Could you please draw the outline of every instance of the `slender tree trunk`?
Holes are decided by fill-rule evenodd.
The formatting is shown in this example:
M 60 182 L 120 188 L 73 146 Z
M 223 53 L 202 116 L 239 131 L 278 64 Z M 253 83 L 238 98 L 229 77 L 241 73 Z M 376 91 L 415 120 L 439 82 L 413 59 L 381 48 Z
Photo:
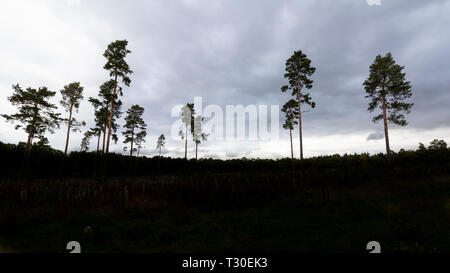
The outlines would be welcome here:
M 132 158 L 133 154 L 134 140 L 134 127 L 132 130 L 131 148 L 130 153 L 130 159 Z
M 34 136 L 34 134 L 31 134 L 29 142 L 27 146 L 28 146 L 26 156 L 25 167 L 24 171 L 25 169 L 25 175 L 27 175 L 29 164 L 30 156 L 32 148 L 32 143 Z
M 386 147 L 387 155 L 390 156 L 391 154 L 389 139 L 388 125 L 387 116 L 387 108 L 385 95 L 382 96 L 383 109 L 383 113 L 384 127 L 385 135 Z M 383 88 L 384 90 L 384 87 Z
M 131 144 L 130 153 L 129 166 L 130 174 L 131 176 L 132 162 L 133 155 L 134 141 L 134 129 L 133 127 L 132 137 Z
M 29 158 L 32 146 L 32 141 L 34 137 L 34 132 L 33 132 L 36 121 L 36 120 L 38 113 L 38 107 L 36 102 L 34 105 L 34 115 L 32 120 L 32 124 L 31 128 L 32 132 L 29 133 L 27 143 L 26 149 L 22 165 L 22 169 L 21 172 L 23 176 L 26 176 L 28 167 Z
M 100 130 L 98 135 L 97 150 L 96 156 L 95 159 L 94 167 L 93 171 L 94 173 L 94 177 L 96 176 L 98 171 L 97 167 L 99 162 L 97 161 L 99 161 L 100 145 L 102 133 L 102 127 L 100 127 Z
M 137 155 L 135 161 L 135 169 L 134 174 L 136 177 L 137 173 L 137 169 L 139 160 L 140 152 L 140 146 L 138 146 L 137 151 Z
M 28 160 L 29 152 L 31 149 L 32 139 L 32 135 L 33 134 L 29 133 L 27 141 L 27 143 L 24 154 L 22 162 L 22 164 L 20 172 L 21 175 L 24 176 L 26 175 L 27 164 Z
M 303 152 L 303 146 L 302 129 L 302 120 L 301 103 L 301 86 L 299 82 L 298 82 L 297 86 L 298 90 L 298 101 L 299 119 L 299 130 L 300 148 L 300 159 L 302 160 L 304 159 Z
M 161 151 L 162 147 L 160 145 L 159 149 L 159 153 L 158 168 L 158 176 L 160 172 L 160 168 L 161 156 Z
M 106 165 L 106 158 L 105 154 L 106 144 L 106 132 L 107 126 L 105 123 L 102 128 L 103 136 L 102 152 L 102 156 L 100 160 L 99 169 L 99 176 L 103 178 L 104 178 L 104 176 L 106 168 L 105 163 Z
M 198 143 L 196 143 L 196 160 L 198 160 Z
M 106 154 L 105 153 L 106 137 L 106 124 L 105 124 L 102 129 L 103 133 L 103 140 L 102 155 Z
M 290 129 L 290 139 L 291 151 L 292 167 L 293 171 L 295 171 L 294 158 L 293 143 L 292 129 Z
M 186 132 L 185 147 L 185 158 L 187 161 L 187 153 L 188 137 L 188 126 L 186 123 Z
M 73 105 L 71 105 L 69 111 L 69 116 L 68 125 L 66 141 L 65 150 L 65 158 L 67 155 L 68 147 L 69 143 L 70 133 L 72 122 Z
M 101 130 L 98 136 L 97 149 L 97 154 L 98 154 L 100 150 L 99 151 L 101 136 Z
M 106 149 L 106 154 L 110 153 L 109 152 L 110 139 L 112 130 L 112 126 L 115 102 L 117 90 L 117 74 L 115 77 L 114 83 L 114 87 L 113 98 L 111 102 L 111 107 L 109 120 L 108 127 L 108 133 Z

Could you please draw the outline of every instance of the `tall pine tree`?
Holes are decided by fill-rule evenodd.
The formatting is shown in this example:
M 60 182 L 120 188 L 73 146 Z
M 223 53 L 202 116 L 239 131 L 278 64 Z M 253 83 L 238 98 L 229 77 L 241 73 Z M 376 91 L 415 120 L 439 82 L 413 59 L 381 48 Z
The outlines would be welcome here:
M 188 142 L 189 128 L 191 128 L 191 134 L 193 134 L 194 130 L 194 119 L 195 111 L 194 104 L 189 104 L 189 103 L 184 106 L 183 106 L 181 110 L 182 122 L 185 127 L 185 131 L 184 135 L 182 131 L 180 131 L 179 135 L 180 133 L 181 138 L 185 140 L 185 158 L 187 161 L 187 152 Z
M 196 155 L 195 157 L 197 161 L 198 157 L 198 149 L 199 143 L 200 145 L 202 141 L 207 141 L 208 134 L 203 133 L 203 122 L 204 118 L 200 116 L 198 116 L 194 118 L 194 124 L 192 134 L 193 132 L 193 139 L 196 145 Z
M 73 116 L 74 109 L 77 113 L 80 106 L 80 103 L 83 99 L 83 93 L 84 89 L 79 82 L 74 82 L 67 85 L 63 88 L 60 92 L 62 96 L 60 103 L 63 107 L 69 114 L 69 118 L 64 120 L 67 124 L 67 132 L 65 150 L 64 154 L 67 156 L 68 147 L 69 145 L 70 133 L 71 131 L 76 132 L 78 131 L 80 127 L 85 125 L 85 122 L 78 122 Z
M 298 110 L 298 104 L 296 100 L 292 99 L 286 103 L 283 107 L 281 111 L 286 114 L 285 115 L 285 123 L 283 124 L 283 128 L 290 131 L 290 141 L 291 151 L 292 165 L 294 171 L 294 161 L 293 140 L 293 136 L 292 131 L 294 130 L 294 126 L 298 124 L 299 113 Z
M 93 106 L 95 110 L 95 118 L 96 126 L 90 130 L 98 137 L 97 148 L 97 152 L 99 151 L 100 141 L 103 134 L 102 154 L 105 154 L 106 142 L 106 137 L 109 121 L 110 113 L 110 109 L 112 102 L 115 105 L 114 110 L 112 124 L 112 133 L 111 137 L 116 144 L 118 140 L 117 131 L 119 126 L 116 121 L 121 117 L 122 113 L 121 110 L 122 102 L 117 98 L 119 97 L 113 95 L 114 85 L 114 80 L 109 80 L 100 86 L 100 90 L 97 98 L 89 98 L 89 101 Z M 122 88 L 120 87 L 117 89 L 120 94 L 122 92 Z
M 29 88 L 23 90 L 18 84 L 13 86 L 13 95 L 7 98 L 13 105 L 18 107 L 18 111 L 16 114 L 8 115 L 4 114 L 0 115 L 8 121 L 13 123 L 15 122 L 19 123 L 15 127 L 16 131 L 21 128 L 28 134 L 26 148 L 22 165 L 22 172 L 26 171 L 27 166 L 32 145 L 35 138 L 43 140 L 46 132 L 54 133 L 54 130 L 59 128 L 61 120 L 59 113 L 55 113 L 56 105 L 55 105 L 48 101 L 55 96 L 56 92 L 51 91 L 46 87 L 41 87 L 37 89 Z
M 302 92 L 302 89 L 311 89 L 313 82 L 310 77 L 315 73 L 316 70 L 317 69 L 311 66 L 311 60 L 301 51 L 295 51 L 293 55 L 287 60 L 286 65 L 286 74 L 283 76 L 289 81 L 289 85 L 283 86 L 281 90 L 284 92 L 291 90 L 293 95 L 297 100 L 299 116 L 298 120 L 299 128 L 300 150 L 300 158 L 302 161 L 304 157 L 303 148 L 303 142 L 302 119 L 302 109 L 301 105 L 304 104 L 310 105 L 314 109 L 316 105 L 312 100 L 310 94 L 306 92 Z
M 124 144 L 130 143 L 130 160 L 133 156 L 133 152 L 137 150 L 134 145 L 136 144 L 136 137 L 140 138 L 140 142 L 142 143 L 142 139 L 145 138 L 147 125 L 146 124 L 142 117 L 144 112 L 144 108 L 143 108 L 138 105 L 133 105 L 130 109 L 126 111 L 127 115 L 125 118 L 126 123 L 123 128 L 127 129 L 122 133 L 125 137 Z
M 385 56 L 378 55 L 373 63 L 370 67 L 370 74 L 368 78 L 364 83 L 365 90 L 367 94 L 366 98 L 371 99 L 368 109 L 369 113 L 378 109 L 382 112 L 373 118 L 374 123 L 383 120 L 387 155 L 389 156 L 391 153 L 389 138 L 389 130 L 388 125 L 389 123 L 401 126 L 406 126 L 405 114 L 409 114 L 413 104 L 404 101 L 412 97 L 412 89 L 410 82 L 406 81 L 406 75 L 403 71 L 404 67 L 397 64 L 390 53 Z
M 106 154 L 109 153 L 110 138 L 111 138 L 114 114 L 114 110 L 118 87 L 118 80 L 121 79 L 124 84 L 129 87 L 131 82 L 131 80 L 128 75 L 133 73 L 128 64 L 125 60 L 126 57 L 131 51 L 127 49 L 128 44 L 128 40 L 118 40 L 110 44 L 109 44 L 103 56 L 107 59 L 107 63 L 105 64 L 104 69 L 109 71 L 110 75 L 113 79 L 114 83 L 113 90 L 113 97 L 112 102 L 110 106 L 110 111 L 108 125 L 108 131 L 106 143 Z M 121 90 L 118 94 L 123 95 Z

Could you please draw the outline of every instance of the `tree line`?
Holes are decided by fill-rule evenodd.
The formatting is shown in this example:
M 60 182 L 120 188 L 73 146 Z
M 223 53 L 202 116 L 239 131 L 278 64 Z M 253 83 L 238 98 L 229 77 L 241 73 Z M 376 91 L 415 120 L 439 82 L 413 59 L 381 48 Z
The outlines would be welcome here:
M 244 177 L 251 177 L 253 173 L 281 173 L 308 178 L 334 172 L 343 173 L 349 176 L 345 179 L 360 179 L 358 173 L 364 172 L 364 178 L 372 178 L 380 176 L 389 177 L 392 172 L 399 173 L 413 177 L 445 174 L 450 171 L 450 150 L 444 140 L 435 140 L 428 144 L 419 144 L 416 149 L 392 152 L 389 159 L 386 154 L 356 154 L 334 155 L 292 160 L 288 157 L 276 160 L 270 159 L 248 159 L 244 158 L 225 160 L 203 158 L 186 160 L 182 158 L 160 157 L 158 153 L 151 157 L 133 157 L 132 168 L 128 169 L 130 162 L 129 155 L 112 153 L 108 155 L 107 177 L 118 177 L 143 176 L 147 177 L 176 176 L 188 177 L 192 175 L 200 176 L 209 174 L 218 175 L 229 173 Z M 55 150 L 39 141 L 33 145 L 27 177 L 40 179 L 64 177 L 83 178 L 99 178 L 99 156 L 95 151 L 87 152 L 74 151 L 67 155 L 65 167 L 62 174 L 60 169 L 56 168 L 64 158 L 64 152 L 60 150 Z M 27 144 L 23 142 L 16 144 L 4 144 L 0 142 L 0 182 L 21 177 L 19 172 L 20 167 L 17 163 L 21 160 Z M 292 162 L 297 170 L 292 174 Z
M 373 112 L 378 109 L 380 112 L 373 118 L 373 122 L 383 121 L 384 127 L 384 134 L 386 145 L 386 153 L 389 157 L 392 153 L 390 148 L 389 135 L 389 124 L 404 126 L 408 124 L 405 119 L 405 114 L 409 114 L 414 104 L 406 102 L 412 95 L 412 88 L 410 82 L 407 81 L 403 66 L 398 65 L 393 58 L 391 53 L 388 53 L 384 56 L 378 55 L 370 67 L 370 73 L 368 78 L 363 84 L 366 94 L 366 98 L 370 99 L 368 111 Z M 282 127 L 290 132 L 291 157 L 294 159 L 293 142 L 292 132 L 297 124 L 299 128 L 300 152 L 300 160 L 304 159 L 303 143 L 302 116 L 303 111 L 302 104 L 308 105 L 312 108 L 316 108 L 316 104 L 313 100 L 309 92 L 304 91 L 312 88 L 314 82 L 310 77 L 316 72 L 316 68 L 311 65 L 311 60 L 301 50 L 295 52 L 286 62 L 286 74 L 283 76 L 290 82 L 281 88 L 281 92 L 291 91 L 294 98 L 286 102 L 281 111 L 285 113 L 285 121 Z
M 23 129 L 28 135 L 21 170 L 26 170 L 34 140 L 38 139 L 41 144 L 49 143 L 44 133 L 52 133 L 63 124 L 67 126 L 67 132 L 64 153 L 64 159 L 67 156 L 71 132 L 78 132 L 87 124 L 83 121 L 78 121 L 75 116 L 83 99 L 84 88 L 80 82 L 72 82 L 60 90 L 61 98 L 60 104 L 67 113 L 67 117 L 62 117 L 61 113 L 56 112 L 57 106 L 48 101 L 57 94 L 45 87 L 23 89 L 19 84 L 13 85 L 13 95 L 7 98 L 13 105 L 18 107 L 18 112 L 12 115 L 2 114 L 7 121 L 17 124 L 15 129 Z M 118 40 L 109 44 L 103 55 L 106 59 L 106 63 L 103 68 L 109 72 L 110 78 L 100 86 L 97 97 L 90 97 L 88 100 L 94 109 L 94 116 L 95 126 L 85 131 L 80 147 L 81 152 L 88 151 L 91 139 L 95 137 L 97 144 L 96 153 L 101 155 L 101 169 L 105 171 L 110 147 L 111 140 L 117 143 L 119 138 L 117 134 L 120 127 L 117 120 L 123 115 L 121 97 L 123 97 L 124 87 L 130 87 L 132 71 L 126 60 L 127 55 L 132 52 L 128 49 L 128 40 Z M 390 52 L 385 56 L 378 55 L 370 67 L 370 73 L 368 78 L 363 84 L 367 96 L 370 100 L 368 111 L 373 112 L 378 109 L 378 115 L 373 118 L 374 123 L 383 120 L 385 136 L 387 157 L 391 154 L 389 138 L 389 124 L 406 126 L 405 114 L 409 114 L 413 104 L 406 101 L 412 96 L 411 85 L 406 79 L 403 66 L 398 65 L 394 60 Z M 307 55 L 300 50 L 295 52 L 286 62 L 284 78 L 288 79 L 288 84 L 281 88 L 282 92 L 291 91 L 292 98 L 283 105 L 282 111 L 285 115 L 284 129 L 289 130 L 292 165 L 294 170 L 293 133 L 297 124 L 299 131 L 300 153 L 300 160 L 304 160 L 303 133 L 303 121 L 304 105 L 315 108 L 316 104 L 307 90 L 312 89 L 314 81 L 310 78 L 316 71 Z M 126 112 L 123 135 L 124 139 L 123 143 L 127 145 L 123 150 L 129 152 L 130 163 L 135 153 L 139 157 L 148 134 L 148 126 L 143 118 L 145 109 L 139 105 L 132 105 Z M 203 141 L 207 141 L 208 135 L 202 131 L 203 117 L 195 113 L 194 104 L 187 103 L 181 110 L 181 117 L 185 130 L 179 132 L 181 138 L 185 143 L 185 159 L 189 158 L 187 152 L 189 134 L 192 135 L 192 140 L 195 144 L 195 159 L 198 159 L 198 147 Z M 159 159 L 165 144 L 165 136 L 161 135 L 158 139 L 156 148 L 159 152 Z

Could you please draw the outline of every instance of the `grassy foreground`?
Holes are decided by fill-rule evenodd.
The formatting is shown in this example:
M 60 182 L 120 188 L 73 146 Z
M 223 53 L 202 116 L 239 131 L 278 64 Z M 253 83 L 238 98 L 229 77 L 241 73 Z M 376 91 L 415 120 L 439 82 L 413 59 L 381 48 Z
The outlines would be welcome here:
M 323 197 L 323 188 L 305 186 L 298 189 L 293 194 L 245 205 L 218 206 L 210 205 L 204 206 L 192 203 L 169 202 L 165 199 L 142 196 L 130 199 L 124 207 L 110 206 L 87 207 L 81 206 L 58 206 L 48 205 L 37 207 L 28 206 L 12 209 L 3 208 L 0 215 L 0 245 L 14 252 L 66 252 L 65 248 L 68 241 L 80 241 L 84 253 L 101 252 L 178 253 L 209 252 L 213 253 L 222 252 L 244 253 L 252 251 L 276 253 L 291 252 L 366 252 L 366 244 L 370 241 L 379 241 L 382 245 L 383 252 L 420 252 L 431 253 L 450 252 L 450 178 L 445 176 L 413 180 L 389 180 L 366 182 L 354 187 L 330 188 L 330 201 Z

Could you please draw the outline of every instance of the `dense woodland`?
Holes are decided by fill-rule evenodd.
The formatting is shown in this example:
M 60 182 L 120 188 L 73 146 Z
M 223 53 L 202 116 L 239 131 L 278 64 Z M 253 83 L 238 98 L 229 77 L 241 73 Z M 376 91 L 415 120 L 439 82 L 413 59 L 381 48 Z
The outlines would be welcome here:
M 416 177 L 429 174 L 450 173 L 450 152 L 444 140 L 435 140 L 427 146 L 420 144 L 416 151 L 407 151 L 403 150 L 388 157 L 384 154 L 373 155 L 365 154 L 354 154 L 322 156 L 301 160 L 294 160 L 296 173 L 312 175 L 341 175 L 351 177 L 367 179 L 392 175 L 396 175 Z M 278 160 L 262 159 L 243 159 L 227 160 L 209 159 L 189 160 L 156 156 L 151 158 L 145 156 L 132 158 L 128 156 L 119 154 L 108 154 L 108 173 L 110 177 L 171 175 L 184 176 L 209 173 L 213 174 L 230 173 L 265 172 L 271 172 L 292 173 L 291 159 L 287 158 Z M 73 152 L 69 154 L 63 167 L 64 153 L 47 146 L 42 146 L 35 144 L 31 155 L 28 176 L 32 178 L 59 178 L 64 177 L 87 178 L 99 178 L 98 167 L 101 162 L 101 154 L 94 152 Z M 26 148 L 26 144 L 13 145 L 0 143 L 0 163 L 3 167 L 0 172 L 0 176 L 4 178 L 19 178 L 21 161 Z

